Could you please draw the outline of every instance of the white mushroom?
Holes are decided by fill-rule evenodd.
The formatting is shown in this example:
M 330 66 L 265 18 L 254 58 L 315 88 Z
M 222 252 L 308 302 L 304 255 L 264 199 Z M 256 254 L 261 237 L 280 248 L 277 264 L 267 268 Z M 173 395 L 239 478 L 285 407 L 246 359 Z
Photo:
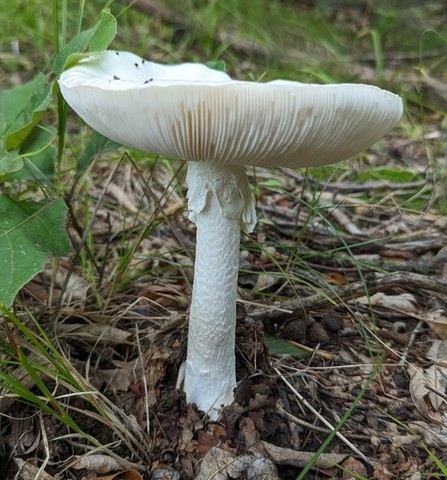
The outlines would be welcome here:
M 146 61 L 130 53 L 108 51 L 84 57 L 60 76 L 59 84 L 64 98 L 86 123 L 105 136 L 124 145 L 144 151 L 189 161 L 187 178 L 190 219 L 198 225 L 193 289 L 189 320 L 188 348 L 185 369 L 184 384 L 187 400 L 217 419 L 220 407 L 231 403 L 236 382 L 235 363 L 235 330 L 240 229 L 251 232 L 256 224 L 255 204 L 245 172 L 245 166 L 268 166 L 307 167 L 332 163 L 351 157 L 377 141 L 389 131 L 402 115 L 402 102 L 398 96 L 373 86 L 351 84 L 329 85 L 314 85 L 280 80 L 267 83 L 257 83 L 232 80 L 228 75 L 199 64 L 161 65 Z

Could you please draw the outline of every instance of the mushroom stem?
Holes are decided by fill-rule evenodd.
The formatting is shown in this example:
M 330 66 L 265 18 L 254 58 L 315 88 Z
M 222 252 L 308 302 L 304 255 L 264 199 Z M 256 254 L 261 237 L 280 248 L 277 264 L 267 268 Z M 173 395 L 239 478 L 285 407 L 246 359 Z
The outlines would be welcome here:
M 235 340 L 237 285 L 239 263 L 240 229 L 252 230 L 255 222 L 254 200 L 249 187 L 244 168 L 233 166 L 218 166 L 205 162 L 189 162 L 187 178 L 190 218 L 197 226 L 196 250 L 193 288 L 189 319 L 188 347 L 185 369 L 184 389 L 188 403 L 196 403 L 199 408 L 209 414 L 212 419 L 217 419 L 220 407 L 231 403 L 236 382 L 235 361 Z

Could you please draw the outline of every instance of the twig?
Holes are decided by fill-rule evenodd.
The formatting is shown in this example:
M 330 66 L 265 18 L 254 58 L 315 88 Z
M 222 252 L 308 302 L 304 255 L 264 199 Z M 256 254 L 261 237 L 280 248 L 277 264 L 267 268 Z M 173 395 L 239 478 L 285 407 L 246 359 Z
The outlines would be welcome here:
M 40 428 L 42 437 L 42 441 L 45 453 L 45 458 L 41 465 L 37 474 L 34 480 L 39 480 L 43 477 L 43 473 L 45 473 L 45 469 L 50 460 L 50 449 L 49 445 L 48 438 L 43 417 L 42 412 L 39 412 L 39 418 Z
M 310 311 L 322 310 L 333 307 L 341 302 L 348 301 L 366 295 L 370 296 L 380 291 L 387 291 L 397 288 L 402 288 L 406 291 L 415 291 L 419 293 L 422 289 L 444 295 L 447 295 L 447 282 L 430 277 L 410 272 L 396 272 L 391 274 L 380 276 L 376 274 L 372 274 L 365 276 L 364 281 L 354 283 L 338 288 L 334 288 L 330 291 L 295 300 L 287 301 L 281 303 L 276 306 L 271 307 L 255 312 L 250 312 L 249 316 L 270 326 L 276 323 L 281 323 L 288 319 L 295 318 L 304 314 Z M 284 313 L 285 309 L 290 313 Z
M 333 199 L 329 200 L 321 196 L 316 197 L 320 206 L 325 209 L 330 209 L 329 213 L 349 234 L 354 235 L 365 235 L 365 233 L 353 223 L 350 219 L 339 207 L 339 205 L 334 205 Z M 312 200 L 312 195 L 307 191 L 303 191 L 302 194 L 304 198 L 308 201 Z
M 308 408 L 314 415 L 332 431 L 336 428 L 327 420 L 305 399 L 294 387 L 275 366 L 273 368 L 282 380 L 291 390 L 298 398 L 302 404 Z M 348 440 L 339 432 L 337 430 L 336 435 L 346 445 L 357 455 L 370 465 L 373 466 L 372 462 Z
M 423 320 L 420 320 L 415 328 L 412 333 L 409 341 L 407 345 L 401 355 L 400 361 L 399 361 L 398 365 L 403 366 L 407 363 L 407 360 L 410 349 L 413 345 L 416 339 L 416 337 L 421 331 L 421 329 L 423 325 Z
M 138 327 L 138 323 L 136 323 L 136 329 L 135 336 L 137 345 L 138 355 L 139 361 L 141 365 L 141 379 L 143 384 L 144 392 L 144 404 L 146 420 L 146 432 L 149 439 L 151 431 L 150 426 L 150 415 L 149 408 L 148 393 L 149 389 L 148 389 L 146 372 L 142 349 L 141 348 L 140 336 Z
M 319 181 L 310 176 L 301 174 L 288 168 L 282 168 L 281 170 L 287 175 L 301 183 L 306 183 L 317 186 L 325 191 L 329 190 L 343 192 L 364 192 L 382 190 L 391 190 L 393 191 L 420 188 L 427 184 L 427 180 L 414 181 L 408 182 L 392 182 L 384 180 L 370 181 L 361 183 L 355 182 L 338 182 Z
M 293 422 L 310 430 L 312 430 L 323 433 L 328 433 L 331 431 L 327 428 L 321 427 L 318 426 L 305 421 L 295 416 L 288 412 L 282 407 L 278 405 L 277 408 L 278 413 L 289 420 Z
M 326 360 L 331 361 L 335 360 L 336 356 L 336 355 L 330 352 L 325 351 L 321 350 L 318 348 L 312 348 L 295 341 L 291 340 L 288 340 L 290 344 L 291 344 L 301 349 Z

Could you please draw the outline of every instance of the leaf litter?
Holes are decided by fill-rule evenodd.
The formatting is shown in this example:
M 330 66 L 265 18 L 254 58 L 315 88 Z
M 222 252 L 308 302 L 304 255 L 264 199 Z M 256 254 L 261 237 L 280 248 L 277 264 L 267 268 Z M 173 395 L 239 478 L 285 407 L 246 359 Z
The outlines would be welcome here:
M 95 263 L 101 266 L 102 283 L 93 285 L 71 259 L 61 261 L 55 271 L 52 264 L 27 285 L 21 296 L 38 314 L 43 325 L 51 320 L 52 334 L 75 368 L 129 417 L 129 434 L 147 436 L 146 460 L 135 458 L 123 443 L 111 449 L 118 453 L 118 460 L 103 451 L 83 457 L 90 449 L 64 435 L 66 429 L 50 418 L 29 422 L 38 412 L 31 406 L 21 407 L 21 416 L 13 415 L 17 402 L 7 402 L 1 412 L 6 419 L 1 442 L 11 460 L 7 462 L 10 472 L 19 467 L 23 479 L 41 466 L 46 436 L 48 461 L 40 478 L 60 478 L 61 472 L 70 472 L 71 478 L 95 478 L 121 470 L 120 455 L 134 473 L 106 478 L 134 478 L 151 472 L 152 478 L 208 479 L 213 478 L 296 478 L 349 407 L 378 362 L 381 369 L 324 453 L 313 459 L 314 478 L 335 478 L 342 467 L 367 478 L 390 479 L 436 470 L 426 448 L 432 449 L 444 462 L 447 437 L 445 317 L 447 297 L 445 273 L 445 219 L 433 213 L 418 213 L 356 200 L 355 195 L 312 189 L 312 197 L 321 203 L 319 209 L 308 208 L 309 195 L 295 177 L 278 172 L 282 188 L 262 187 L 258 205 L 261 225 L 253 239 L 243 239 L 237 336 L 238 378 L 234 404 L 224 410 L 221 423 L 210 422 L 175 389 L 178 371 L 186 353 L 187 309 L 191 288 L 193 231 L 186 218 L 182 197 L 151 203 L 158 190 L 152 186 L 151 198 L 142 194 L 146 186 L 138 182 L 130 164 L 123 164 L 107 187 L 89 190 L 98 203 L 90 232 L 96 243 L 89 245 Z M 76 420 L 105 446 L 116 441 L 114 434 L 86 413 L 90 407 L 80 396 L 72 398 L 78 409 Z M 287 341 L 295 340 L 309 349 L 303 358 L 269 350 L 264 340 L 264 332 Z M 136 245 L 119 289 L 110 283 L 116 277 L 116 264 L 130 245 Z M 95 180 L 106 176 L 109 166 L 101 162 L 93 173 Z M 139 231 L 145 223 L 156 222 L 146 238 L 139 238 Z M 55 303 L 61 295 L 58 311 L 48 304 L 50 288 Z M 345 289 L 359 281 L 364 285 L 347 295 Z M 299 256 L 309 262 L 310 268 L 303 271 Z M 85 205 L 74 205 L 80 220 Z M 255 249 L 256 242 L 268 245 L 268 250 Z M 103 295 L 102 305 L 94 300 L 98 291 Z M 82 234 L 73 230 L 72 237 L 82 241 Z M 339 249 L 335 255 L 324 254 L 327 249 Z M 296 307 L 301 300 L 307 305 L 305 311 Z M 295 389 L 306 400 L 305 404 L 294 393 Z M 312 304 L 315 296 L 327 300 Z M 53 385 L 61 395 L 64 386 Z M 261 274 L 270 279 L 259 284 Z M 294 258 L 289 252 L 295 247 L 298 252 Z M 265 172 L 257 172 L 258 183 Z
M 313 478 L 339 478 L 341 469 L 363 478 L 392 479 L 437 471 L 429 450 L 445 463 L 447 435 L 446 280 L 446 219 L 433 211 L 421 212 L 400 207 L 395 195 L 413 196 L 422 186 L 386 184 L 337 189 L 287 171 L 257 170 L 259 229 L 252 237 L 242 239 L 237 341 L 238 384 L 233 405 L 224 409 L 221 422 L 210 422 L 175 389 L 178 372 L 186 352 L 187 312 L 191 290 L 194 231 L 186 216 L 181 173 L 172 182 L 172 172 L 162 164 L 155 171 L 123 160 L 118 169 L 103 161 L 90 172 L 88 197 L 71 200 L 71 237 L 77 252 L 85 251 L 94 274 L 81 267 L 79 258 L 66 258 L 50 264 L 23 289 L 21 297 L 92 390 L 100 392 L 122 412 L 123 417 L 111 417 L 110 422 L 125 422 L 132 448 L 106 424 L 97 421 L 97 413 L 82 394 L 69 396 L 66 385 L 44 377 L 54 392 L 66 402 L 79 425 L 99 442 L 95 452 L 80 436 L 67 435 L 67 427 L 44 413 L 41 421 L 30 421 L 39 413 L 31 405 L 21 405 L 4 391 L 0 397 L 3 461 L 11 479 L 19 469 L 23 478 L 66 478 L 294 479 L 312 461 Z M 303 346 L 304 357 L 266 346 L 266 335 Z M 348 418 L 339 423 L 379 363 L 380 368 Z M 337 425 L 338 431 L 323 453 L 313 456 Z M 372 202 L 370 194 L 379 188 L 383 200 Z M 19 365 L 15 375 L 26 379 Z M 140 443 L 143 454 L 138 454 L 134 445 Z M 391 141 L 389 156 L 397 148 Z

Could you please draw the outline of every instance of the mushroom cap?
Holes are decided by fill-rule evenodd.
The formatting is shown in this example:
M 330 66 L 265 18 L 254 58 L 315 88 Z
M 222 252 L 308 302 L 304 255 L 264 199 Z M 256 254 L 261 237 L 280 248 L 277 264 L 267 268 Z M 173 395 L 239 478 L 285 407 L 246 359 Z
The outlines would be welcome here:
M 105 136 L 121 144 L 144 151 L 191 161 L 207 161 L 225 165 L 238 165 L 300 167 L 315 166 L 337 162 L 355 155 L 383 137 L 401 117 L 403 107 L 399 96 L 373 86 L 357 84 L 319 85 L 280 80 L 264 83 L 233 81 L 228 75 L 199 64 L 190 63 L 168 66 L 146 61 L 131 53 L 107 51 L 84 57 L 75 65 L 63 72 L 59 81 L 62 94 L 67 102 L 87 124 Z

